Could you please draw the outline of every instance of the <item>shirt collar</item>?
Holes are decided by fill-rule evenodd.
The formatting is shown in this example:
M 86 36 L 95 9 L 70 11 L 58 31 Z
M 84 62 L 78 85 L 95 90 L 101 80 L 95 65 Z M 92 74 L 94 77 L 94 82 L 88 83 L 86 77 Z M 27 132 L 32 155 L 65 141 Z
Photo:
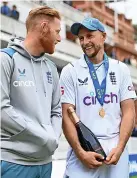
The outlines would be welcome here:
M 87 68 L 88 68 L 88 66 L 85 60 L 84 55 L 84 53 L 79 60 L 79 63 L 82 67 Z
M 87 68 L 88 68 L 88 66 L 85 60 L 84 55 L 85 54 L 83 54 L 80 59 L 79 62 L 82 67 Z M 106 56 L 104 52 L 104 60 L 107 56 L 107 54 Z

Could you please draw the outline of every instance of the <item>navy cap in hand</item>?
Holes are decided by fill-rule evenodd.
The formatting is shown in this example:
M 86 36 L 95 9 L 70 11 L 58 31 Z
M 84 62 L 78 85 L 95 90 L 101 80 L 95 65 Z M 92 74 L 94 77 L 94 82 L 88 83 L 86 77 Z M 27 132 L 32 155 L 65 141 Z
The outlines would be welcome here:
M 78 35 L 80 28 L 83 27 L 87 28 L 88 30 L 95 31 L 100 30 L 98 31 L 105 32 L 105 29 L 103 25 L 98 19 L 89 17 L 87 17 L 80 23 L 74 23 L 71 27 L 71 31 L 74 35 Z

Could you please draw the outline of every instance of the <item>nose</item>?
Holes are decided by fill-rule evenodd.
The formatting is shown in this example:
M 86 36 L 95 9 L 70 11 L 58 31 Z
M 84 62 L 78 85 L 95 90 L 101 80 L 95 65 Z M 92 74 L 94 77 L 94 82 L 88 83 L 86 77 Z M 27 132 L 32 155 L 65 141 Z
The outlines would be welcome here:
M 89 38 L 85 37 L 84 38 L 84 42 L 83 40 L 85 46 L 87 44 L 91 41 Z
M 59 42 L 61 42 L 61 36 L 59 34 L 57 40 Z

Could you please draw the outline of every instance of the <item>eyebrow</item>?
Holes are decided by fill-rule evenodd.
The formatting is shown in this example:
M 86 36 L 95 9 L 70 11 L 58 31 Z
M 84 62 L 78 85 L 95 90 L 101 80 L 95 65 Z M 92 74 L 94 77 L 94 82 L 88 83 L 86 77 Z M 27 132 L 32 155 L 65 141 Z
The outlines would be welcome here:
M 83 37 L 83 35 L 79 35 L 77 36 L 78 38 Z

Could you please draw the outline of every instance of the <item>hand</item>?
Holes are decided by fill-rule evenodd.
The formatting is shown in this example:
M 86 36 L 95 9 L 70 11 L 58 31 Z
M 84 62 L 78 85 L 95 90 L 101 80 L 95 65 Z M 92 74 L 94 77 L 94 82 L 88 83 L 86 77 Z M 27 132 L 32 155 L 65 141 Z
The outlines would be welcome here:
M 109 154 L 104 162 L 105 164 L 110 165 L 111 164 L 116 165 L 119 160 L 120 157 L 123 151 L 123 150 L 118 147 L 117 147 L 113 149 L 112 150 Z
M 81 153 L 78 157 L 80 160 L 86 167 L 91 169 L 92 168 L 97 168 L 103 164 L 102 162 L 96 160 L 99 159 L 103 159 L 102 155 L 97 153 L 88 151 L 89 152 L 83 151 L 82 154 Z

